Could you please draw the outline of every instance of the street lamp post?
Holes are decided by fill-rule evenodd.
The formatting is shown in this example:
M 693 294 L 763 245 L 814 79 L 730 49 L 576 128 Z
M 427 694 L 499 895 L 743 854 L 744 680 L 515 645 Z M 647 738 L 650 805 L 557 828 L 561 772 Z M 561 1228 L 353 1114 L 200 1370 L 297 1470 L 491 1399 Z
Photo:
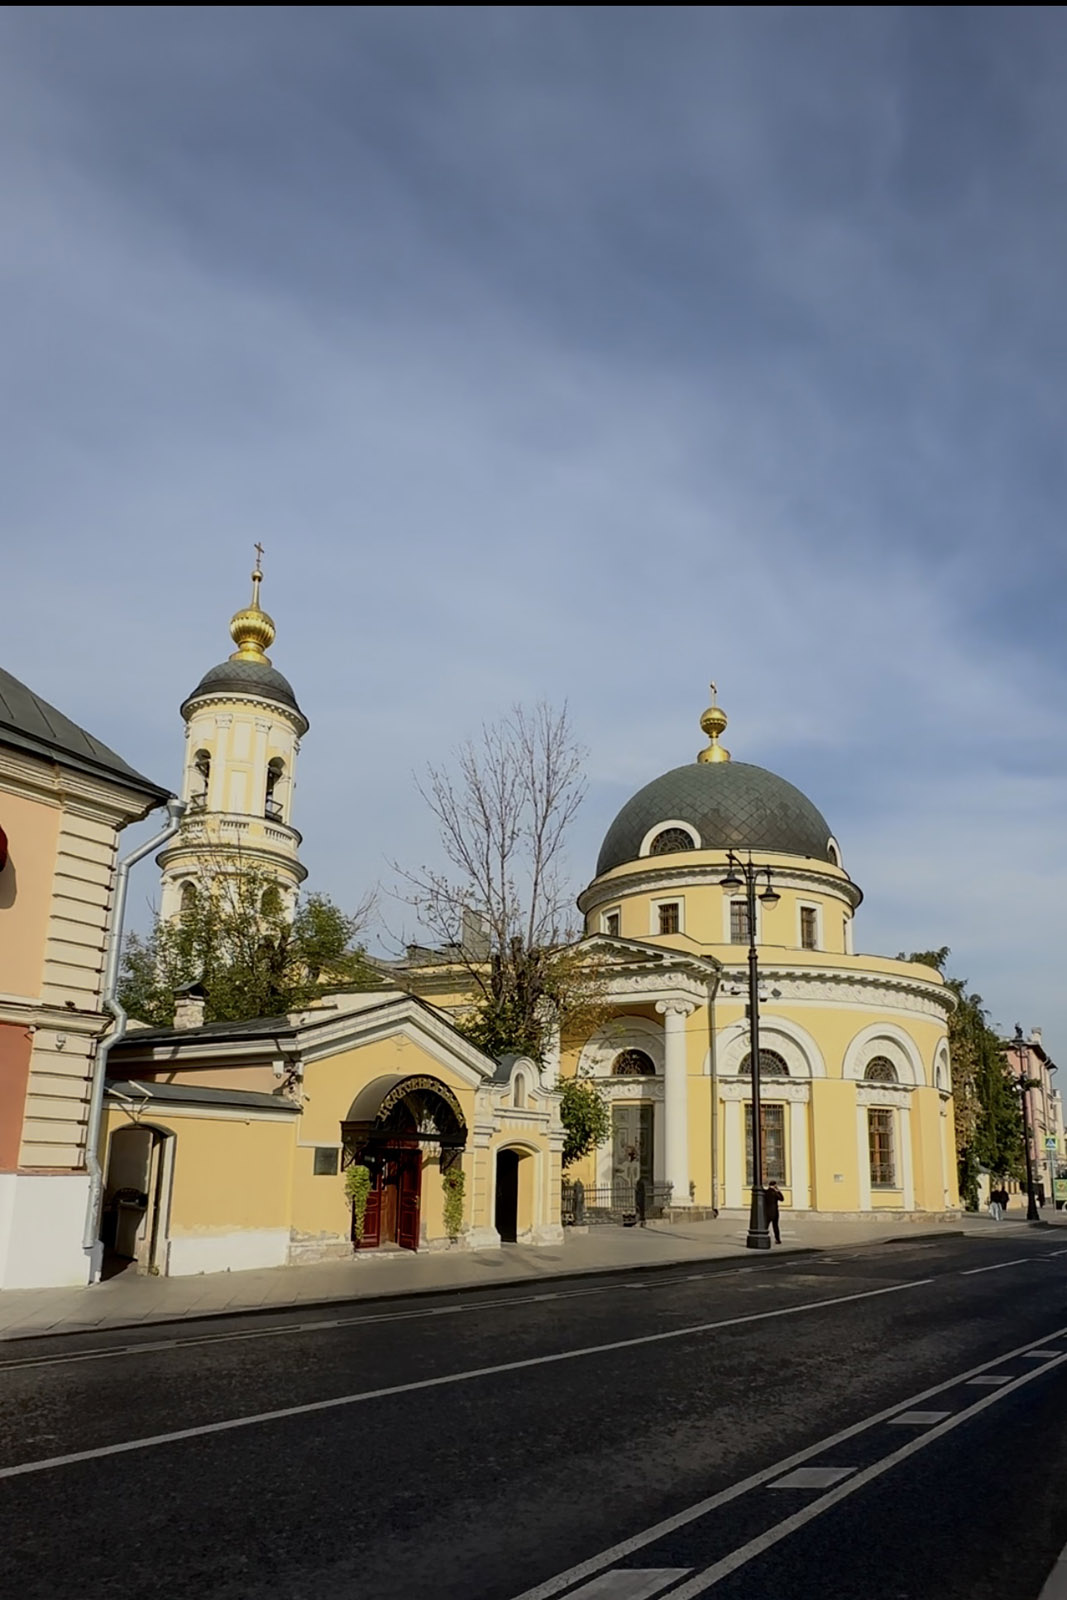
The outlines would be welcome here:
M 761 872 L 765 878 L 765 888 L 757 897 L 768 910 L 779 902 L 780 896 L 772 889 L 770 868 L 754 866 L 750 852 L 746 862 L 728 850 L 728 872 L 720 884 L 727 889 L 745 888 L 748 942 L 750 1050 L 752 1093 L 751 1109 L 752 1125 L 753 1172 L 749 1226 L 745 1246 L 752 1249 L 770 1249 L 770 1235 L 767 1220 L 763 1167 L 759 1026 L 758 963 L 756 917 L 757 881 Z
M 1021 1026 L 1016 1024 L 1014 1040 L 1014 1047 L 1019 1059 L 1019 1072 L 1015 1080 L 1021 1099 L 1027 1184 L 1027 1221 L 1041 1221 L 1035 1191 L 1031 1145 L 1031 1126 L 1028 1103 L 1028 1091 L 1032 1083 L 1027 1071 L 1028 1059 L 1028 1048 L 1023 1037 Z

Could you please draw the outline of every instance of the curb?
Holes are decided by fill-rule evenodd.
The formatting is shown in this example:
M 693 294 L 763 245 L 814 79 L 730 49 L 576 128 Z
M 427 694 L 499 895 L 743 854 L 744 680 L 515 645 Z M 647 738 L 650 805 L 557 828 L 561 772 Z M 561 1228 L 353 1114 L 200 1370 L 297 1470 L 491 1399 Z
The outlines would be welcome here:
M 535 1287 L 569 1280 L 670 1272 L 689 1266 L 713 1267 L 725 1272 L 738 1269 L 738 1257 L 717 1255 L 661 1262 L 567 1269 L 534 1277 L 510 1277 L 491 1284 L 469 1284 L 338 1295 L 295 1303 L 225 1308 L 67 1328 L 53 1327 L 37 1331 L 0 1336 L 0 1348 L 44 1340 L 162 1328 L 236 1318 L 247 1319 L 290 1315 L 297 1320 L 305 1313 L 364 1304 L 374 1305 L 412 1299 L 431 1299 L 470 1294 L 478 1296 L 504 1288 Z M 872 1242 L 881 1245 L 908 1243 L 924 1240 L 965 1237 L 966 1229 L 932 1231 L 870 1241 L 826 1246 L 810 1245 L 781 1246 L 749 1264 L 749 1270 L 756 1270 L 773 1256 L 810 1256 L 869 1249 Z

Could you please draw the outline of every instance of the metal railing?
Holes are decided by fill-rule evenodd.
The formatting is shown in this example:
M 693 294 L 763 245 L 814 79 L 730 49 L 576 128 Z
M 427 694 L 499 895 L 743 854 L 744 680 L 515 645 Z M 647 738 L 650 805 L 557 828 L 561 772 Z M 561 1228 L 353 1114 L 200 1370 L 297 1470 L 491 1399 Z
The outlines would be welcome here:
M 662 1216 L 671 1203 L 672 1187 L 670 1183 L 658 1184 L 640 1180 L 635 1184 L 619 1183 L 603 1186 L 587 1186 L 578 1181 L 563 1180 L 561 1191 L 561 1220 L 564 1226 L 606 1223 L 629 1226 Z

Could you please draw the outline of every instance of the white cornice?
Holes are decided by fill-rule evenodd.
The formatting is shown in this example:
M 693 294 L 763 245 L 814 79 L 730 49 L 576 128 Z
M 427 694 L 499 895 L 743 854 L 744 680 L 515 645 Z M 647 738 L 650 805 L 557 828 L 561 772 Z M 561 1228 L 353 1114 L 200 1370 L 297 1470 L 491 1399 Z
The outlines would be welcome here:
M 725 868 L 725 855 L 717 860 L 682 864 L 674 857 L 673 864 L 659 867 L 652 865 L 654 858 L 643 858 L 640 870 L 627 871 L 616 877 L 607 874 L 592 881 L 578 896 L 577 903 L 583 914 L 616 900 L 671 889 L 718 887 Z M 793 859 L 786 866 L 771 860 L 772 874 L 776 887 L 809 892 L 814 888 L 837 899 L 854 911 L 863 897 L 860 887 L 827 864 L 812 861 L 810 865 Z

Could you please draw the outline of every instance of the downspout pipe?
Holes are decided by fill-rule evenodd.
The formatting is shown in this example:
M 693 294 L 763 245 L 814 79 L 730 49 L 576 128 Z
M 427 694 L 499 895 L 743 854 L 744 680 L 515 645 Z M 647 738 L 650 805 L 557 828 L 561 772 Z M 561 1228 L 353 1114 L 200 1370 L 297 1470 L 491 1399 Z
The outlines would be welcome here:
M 186 808 L 185 803 L 173 796 L 167 801 L 168 823 L 162 831 L 127 855 L 119 864 L 117 871 L 114 908 L 104 976 L 102 1006 L 115 1020 L 115 1027 L 99 1042 L 94 1063 L 86 1135 L 85 1159 L 90 1181 L 83 1235 L 83 1248 L 89 1258 L 89 1284 L 95 1283 L 100 1275 L 103 1258 L 103 1243 L 100 1237 L 101 1206 L 103 1191 L 103 1174 L 99 1149 L 108 1058 L 111 1050 L 126 1034 L 127 1015 L 117 997 L 117 991 L 129 871 L 143 858 L 169 841 L 179 830 Z

